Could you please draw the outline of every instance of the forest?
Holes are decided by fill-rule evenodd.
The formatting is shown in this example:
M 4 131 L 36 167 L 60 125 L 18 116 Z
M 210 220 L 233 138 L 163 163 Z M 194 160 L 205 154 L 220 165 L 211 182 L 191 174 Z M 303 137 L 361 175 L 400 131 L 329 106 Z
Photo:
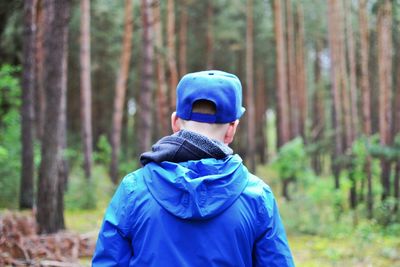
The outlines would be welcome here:
M 162 137 L 171 134 L 170 117 L 176 106 L 175 89 L 181 77 L 190 72 L 215 69 L 234 73 L 242 81 L 245 112 L 231 148 L 245 160 L 247 167 L 270 185 L 274 192 L 297 266 L 400 266 L 400 0 L 205 0 L 201 1 L 187 0 L 16 0 L 0 2 L 0 266 L 88 266 L 106 207 L 123 176 L 141 167 L 138 157 Z

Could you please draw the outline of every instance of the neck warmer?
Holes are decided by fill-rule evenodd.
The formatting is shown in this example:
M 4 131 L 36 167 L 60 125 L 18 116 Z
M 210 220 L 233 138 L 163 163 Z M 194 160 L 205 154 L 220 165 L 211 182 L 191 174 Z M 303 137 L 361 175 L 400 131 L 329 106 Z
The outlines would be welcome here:
M 233 150 L 226 145 L 216 140 L 214 140 L 200 134 L 186 130 L 182 130 L 172 135 L 168 136 L 161 139 L 155 144 L 152 146 L 152 150 L 144 153 L 140 157 L 140 163 L 144 166 L 151 162 L 159 163 L 166 161 L 178 163 L 179 162 L 185 162 L 191 160 L 198 160 L 208 158 L 222 159 L 233 154 Z

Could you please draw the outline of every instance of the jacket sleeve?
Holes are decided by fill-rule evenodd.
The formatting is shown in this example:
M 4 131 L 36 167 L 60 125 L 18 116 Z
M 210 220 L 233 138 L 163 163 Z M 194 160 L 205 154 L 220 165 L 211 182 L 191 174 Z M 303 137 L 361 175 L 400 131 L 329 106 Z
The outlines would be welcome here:
M 133 201 L 132 197 L 133 189 L 129 187 L 128 176 L 121 183 L 113 197 L 105 214 L 102 226 L 99 233 L 94 254 L 92 261 L 92 266 L 128 266 L 130 260 L 133 255 L 133 250 L 131 246 L 130 227 L 128 223 L 131 220 L 127 219 L 131 216 L 132 203 Z
M 290 267 L 295 266 L 294 261 L 289 246 L 284 228 L 281 220 L 276 202 L 271 191 L 267 190 L 266 198 L 263 207 L 259 207 L 259 212 L 262 217 L 261 222 L 262 227 L 260 236 L 258 238 L 253 249 L 253 266 L 258 267 Z

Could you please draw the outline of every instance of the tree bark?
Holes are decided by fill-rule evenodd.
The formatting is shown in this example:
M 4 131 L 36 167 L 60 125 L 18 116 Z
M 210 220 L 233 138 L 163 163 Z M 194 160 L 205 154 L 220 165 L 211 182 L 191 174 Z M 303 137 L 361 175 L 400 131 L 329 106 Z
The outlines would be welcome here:
M 153 63 L 153 25 L 153 19 L 151 5 L 152 7 L 152 0 L 142 0 L 141 3 L 142 28 L 143 26 L 142 37 L 142 43 L 143 55 L 141 89 L 139 99 L 139 103 L 138 140 L 138 145 L 139 153 L 142 153 L 150 149 L 151 143 L 151 136 L 152 108 L 151 110 L 152 102 L 152 95 Z
M 179 73 L 181 77 L 187 73 L 187 43 L 188 21 L 188 4 L 187 0 L 181 0 L 180 8 L 181 12 L 181 14 L 180 19 L 181 19 L 179 31 Z
M 169 125 L 168 113 L 167 102 L 167 87 L 165 73 L 165 63 L 163 55 L 163 47 L 162 24 L 161 14 L 160 7 L 160 2 L 154 6 L 154 19 L 155 43 L 157 67 L 157 105 L 157 109 L 158 131 L 159 135 L 164 136 L 168 134 L 170 126 Z M 186 41 L 180 40 L 181 47 L 180 52 L 180 60 L 182 60 L 181 57 L 185 57 L 184 62 L 185 63 L 181 62 L 181 67 L 185 64 L 184 68 L 186 68 L 186 52 L 181 56 L 183 45 L 186 50 Z M 182 22 L 181 24 L 181 28 L 183 27 Z M 181 36 L 181 38 L 187 38 L 182 36 Z M 185 13 L 187 11 L 181 11 Z
M 56 232 L 64 227 L 60 224 L 59 211 L 57 211 L 59 204 L 57 200 L 58 189 L 60 181 L 58 172 L 58 168 L 60 151 L 60 122 L 62 98 L 65 79 L 66 61 L 66 52 L 68 33 L 68 25 L 70 5 L 70 1 L 66 0 L 44 1 L 45 18 L 44 51 L 44 86 L 46 94 L 46 104 L 45 123 L 41 155 L 41 162 L 39 172 L 37 208 L 37 214 L 36 216 L 40 233 L 49 233 Z
M 175 41 L 175 17 L 174 0 L 167 0 L 167 37 L 168 57 L 169 77 L 170 107 L 171 111 L 175 111 L 176 101 L 176 87 L 178 83 L 178 76 L 177 65 L 175 55 L 175 48 L 176 50 Z
M 115 185 L 118 181 L 118 158 L 120 153 L 122 121 L 124 112 L 125 97 L 127 88 L 127 84 L 132 48 L 132 37 L 133 31 L 132 4 L 131 0 L 125 0 L 124 19 L 124 33 L 122 43 L 122 48 L 120 58 L 120 67 L 116 82 L 114 102 L 113 115 L 112 121 L 111 144 L 112 152 L 111 157 L 110 174 L 111 180 Z
M 265 131 L 266 127 L 266 112 L 267 108 L 266 103 L 267 103 L 266 98 L 266 86 L 264 69 L 262 64 L 258 64 L 256 72 L 256 79 L 257 83 L 256 90 L 256 112 L 256 141 L 257 153 L 259 157 L 260 164 L 266 164 L 267 160 L 267 143 Z
M 213 69 L 214 65 L 214 32 L 213 34 L 214 25 L 213 27 L 214 21 L 214 12 L 213 1 L 209 0 L 207 2 L 207 16 L 206 14 L 207 20 L 206 43 L 206 69 Z
M 368 141 L 371 134 L 371 96 L 369 78 L 369 35 L 367 6 L 366 0 L 360 0 L 359 9 L 359 16 L 360 38 L 360 66 L 361 70 L 360 83 L 362 98 L 362 115 L 363 121 L 362 125 L 363 133 Z M 371 162 L 371 157 L 368 153 L 364 167 L 364 171 L 366 175 L 367 181 L 367 217 L 371 219 L 373 216 L 373 200 L 372 185 Z
M 255 104 L 254 97 L 254 82 L 253 78 L 254 74 L 254 63 L 253 56 L 254 52 L 253 43 L 254 30 L 253 13 L 253 0 L 247 0 L 247 10 L 246 15 L 247 19 L 246 42 L 246 83 L 247 91 L 246 89 L 247 101 L 247 114 L 248 130 L 247 158 L 249 162 L 249 167 L 252 172 L 254 172 L 256 167 L 255 154 L 255 112 L 254 108 Z
M 35 46 L 36 20 L 37 0 L 28 0 L 24 2 L 24 10 L 23 61 L 22 92 L 21 126 L 22 156 L 20 191 L 20 198 L 19 205 L 21 209 L 31 209 L 33 206 L 33 191 L 34 169 L 33 136 L 33 110 L 35 75 Z
M 328 27 L 329 43 L 331 62 L 330 70 L 331 82 L 331 90 L 333 98 L 333 110 L 332 114 L 333 118 L 334 138 L 334 152 L 332 156 L 332 173 L 334 174 L 335 182 L 335 187 L 337 190 L 340 186 L 339 176 L 340 172 L 340 166 L 337 162 L 338 157 L 342 154 L 343 150 L 343 146 L 341 137 L 342 125 L 341 123 L 342 119 L 342 114 L 340 94 L 340 72 L 339 49 L 340 41 L 338 38 L 338 32 L 341 30 L 338 27 L 337 21 L 339 17 L 337 13 L 338 13 L 338 0 L 328 0 Z
M 299 86 L 296 80 L 296 72 L 298 71 L 296 68 L 295 39 L 292 5 L 291 0 L 285 0 L 286 8 L 286 31 L 287 41 L 286 45 L 287 51 L 287 78 L 288 82 L 289 102 L 290 126 L 290 135 L 291 139 L 299 135 L 300 131 L 299 126 L 299 97 L 300 99 L 299 90 Z M 296 51 L 298 53 L 300 51 Z
M 356 67 L 355 50 L 354 39 L 354 35 L 352 25 L 352 1 L 344 1 L 347 5 L 345 6 L 346 24 L 347 47 L 349 68 L 349 76 L 350 96 L 351 110 L 350 108 L 351 118 L 351 122 L 352 134 L 351 138 L 353 142 L 357 138 L 358 134 L 359 121 L 358 117 L 359 111 L 358 113 L 357 92 L 357 84 Z
M 274 26 L 276 49 L 276 69 L 277 91 L 276 95 L 277 99 L 277 119 L 278 141 L 278 147 L 282 146 L 289 141 L 290 137 L 290 124 L 289 119 L 288 100 L 288 96 L 286 80 L 286 74 L 285 49 L 285 41 L 283 23 L 283 16 L 281 2 L 280 0 L 273 0 L 274 20 Z
M 392 27 L 392 8 L 390 0 L 385 0 L 378 9 L 378 28 L 377 32 L 378 36 L 378 64 L 379 96 L 379 126 L 380 142 L 382 146 L 390 146 L 392 142 L 391 132 L 392 118 L 391 114 L 392 110 L 391 106 L 392 94 L 392 35 L 391 31 Z M 390 162 L 385 157 L 381 157 L 381 180 L 383 189 L 382 196 L 383 200 L 390 196 Z
M 80 55 L 81 77 L 81 96 L 80 94 L 81 102 L 81 132 L 84 156 L 84 170 L 86 178 L 90 180 L 92 167 L 92 128 L 92 117 L 91 110 L 92 106 L 91 101 L 91 70 L 90 27 L 90 0 L 81 0 L 81 40 Z
M 298 3 L 296 13 L 296 30 L 295 28 L 296 36 L 295 40 L 296 44 L 296 80 L 298 100 L 298 105 L 299 133 L 303 138 L 304 141 L 306 141 L 305 134 L 305 125 L 307 117 L 307 92 L 306 65 L 305 37 L 304 28 L 304 16 L 302 7 L 300 2 Z
M 43 72 L 44 64 L 44 54 L 43 50 L 44 38 L 44 19 L 43 0 L 37 0 L 36 25 L 35 52 L 35 104 L 35 135 L 38 140 L 42 139 L 44 128 L 45 102 L 45 95 L 43 81 L 44 83 L 44 70 Z
M 325 103 L 324 97 L 323 86 L 321 76 L 321 65 L 322 41 L 318 40 L 316 44 L 315 53 L 316 57 L 314 65 L 314 82 L 316 86 L 313 94 L 312 109 L 312 124 L 311 137 L 312 143 L 316 144 L 323 138 L 325 127 L 324 109 Z M 321 153 L 319 148 L 317 148 L 312 155 L 311 163 L 315 172 L 319 175 L 322 171 Z

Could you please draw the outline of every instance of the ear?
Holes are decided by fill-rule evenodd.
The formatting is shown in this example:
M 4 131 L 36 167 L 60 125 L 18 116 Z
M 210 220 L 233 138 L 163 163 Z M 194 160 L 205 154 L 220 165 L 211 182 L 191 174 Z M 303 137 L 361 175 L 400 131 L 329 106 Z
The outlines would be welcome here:
M 239 120 L 236 120 L 236 121 L 229 123 L 228 128 L 225 134 L 224 139 L 224 143 L 227 145 L 231 143 L 232 142 L 236 132 L 239 122 Z
M 181 123 L 179 117 L 177 117 L 176 112 L 173 112 L 171 115 L 171 127 L 174 133 L 175 133 L 181 130 Z

